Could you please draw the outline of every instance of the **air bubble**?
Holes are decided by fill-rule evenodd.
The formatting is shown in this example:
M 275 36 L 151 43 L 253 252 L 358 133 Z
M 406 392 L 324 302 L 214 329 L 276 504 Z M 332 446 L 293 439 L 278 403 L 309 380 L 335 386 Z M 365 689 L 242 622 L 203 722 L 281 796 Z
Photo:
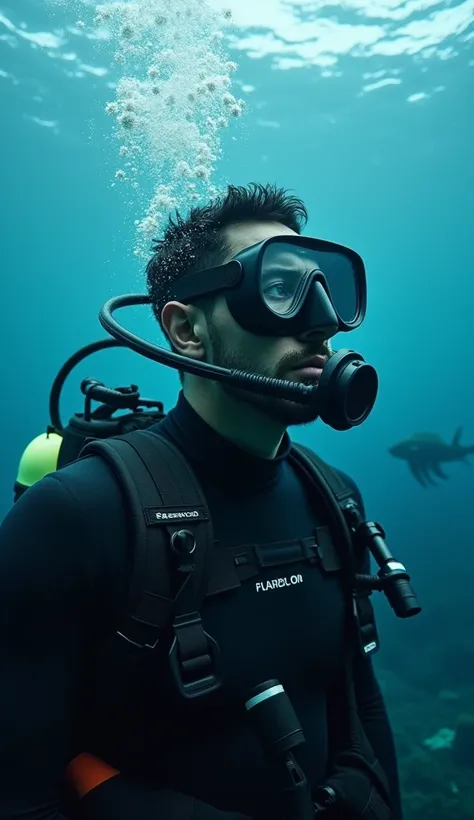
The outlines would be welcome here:
M 134 116 L 130 113 L 126 113 L 128 114 L 123 114 L 118 117 L 118 121 L 124 128 L 129 129 L 133 128 L 135 124 L 136 120 Z
M 229 110 L 230 114 L 234 117 L 236 118 L 241 116 L 242 112 L 242 108 L 238 103 L 236 104 L 231 106 Z
M 194 169 L 194 174 L 197 178 L 204 179 L 208 179 L 208 178 L 210 174 L 209 170 L 206 166 L 202 165 L 198 166 Z

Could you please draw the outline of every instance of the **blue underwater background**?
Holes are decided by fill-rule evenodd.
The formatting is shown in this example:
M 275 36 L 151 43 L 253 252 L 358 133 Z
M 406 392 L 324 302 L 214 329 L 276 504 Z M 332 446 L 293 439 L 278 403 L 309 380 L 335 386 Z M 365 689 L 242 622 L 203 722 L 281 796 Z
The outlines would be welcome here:
M 341 434 L 319 423 L 291 432 L 295 439 L 312 446 L 326 460 L 352 475 L 363 492 L 369 517 L 383 523 L 392 552 L 406 563 L 424 610 L 415 620 L 397 620 L 384 598 L 374 595 L 382 646 L 375 660 L 391 715 L 399 756 L 406 820 L 468 820 L 474 818 L 474 464 L 447 464 L 448 479 L 426 489 L 416 482 L 404 462 L 392 458 L 387 448 L 417 432 L 434 432 L 450 443 L 457 427 L 463 426 L 463 444 L 474 444 L 473 289 L 474 205 L 474 0 L 349 0 L 339 3 L 298 0 L 235 0 L 233 24 L 225 36 L 229 56 L 239 64 L 232 83 L 247 104 L 243 117 L 225 132 L 218 176 L 233 183 L 272 182 L 291 188 L 306 201 L 311 218 L 305 233 L 353 245 L 366 261 L 369 295 L 367 320 L 348 342 L 379 370 L 380 392 L 374 411 L 362 427 Z M 144 290 L 143 265 L 132 253 L 137 204 L 113 185 L 118 153 L 104 109 L 120 72 L 106 46 L 100 51 L 77 23 L 82 3 L 0 0 L 1 189 L 1 428 L 5 439 L 0 474 L 0 515 L 9 510 L 19 458 L 29 441 L 47 428 L 49 386 L 61 365 L 77 348 L 105 335 L 96 318 L 101 305 L 112 295 Z M 143 395 L 161 399 L 169 410 L 179 390 L 177 374 L 125 350 L 109 350 L 80 365 L 66 385 L 60 411 L 64 420 L 83 409 L 79 381 L 90 375 L 112 386 L 137 382 Z M 138 333 L 158 342 L 161 335 L 145 308 L 122 316 Z

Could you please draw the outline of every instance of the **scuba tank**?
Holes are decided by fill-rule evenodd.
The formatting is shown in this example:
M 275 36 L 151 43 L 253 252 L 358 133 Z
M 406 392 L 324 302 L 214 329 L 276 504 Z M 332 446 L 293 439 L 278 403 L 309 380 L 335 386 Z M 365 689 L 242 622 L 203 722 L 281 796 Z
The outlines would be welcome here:
M 52 427 L 48 426 L 47 431 L 34 438 L 25 449 L 20 459 L 17 476 L 14 486 L 14 503 L 31 486 L 47 474 L 55 471 L 57 467 L 60 449 L 63 442 L 62 436 L 54 431 Z
M 93 439 L 103 439 L 148 427 L 165 417 L 163 402 L 141 398 L 137 386 L 110 388 L 95 379 L 83 379 L 80 388 L 85 397 L 83 413 L 75 413 L 66 426 L 62 424 L 59 407 L 61 394 L 65 381 L 73 369 L 87 357 L 100 350 L 113 347 L 126 347 L 120 341 L 108 338 L 95 342 L 83 347 L 67 360 L 58 373 L 51 388 L 49 403 L 50 422 L 45 431 L 30 442 L 21 456 L 14 488 L 14 504 L 27 489 L 48 474 L 56 471 L 77 459 L 86 442 Z M 99 401 L 99 406 L 92 410 L 92 401 Z M 115 417 L 117 410 L 130 411 Z

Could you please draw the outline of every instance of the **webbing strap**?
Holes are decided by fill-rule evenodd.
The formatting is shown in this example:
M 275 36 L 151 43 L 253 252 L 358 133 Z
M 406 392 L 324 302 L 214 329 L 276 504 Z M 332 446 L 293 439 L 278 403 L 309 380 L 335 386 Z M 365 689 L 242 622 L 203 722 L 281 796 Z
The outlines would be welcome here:
M 200 485 L 183 454 L 169 440 L 149 431 L 137 431 L 126 441 L 134 450 L 148 474 L 147 479 L 149 495 L 141 495 L 141 505 L 151 532 L 162 532 L 163 527 L 171 538 L 175 533 L 184 529 L 191 532 L 196 543 L 192 556 L 193 569 L 180 589 L 175 601 L 174 612 L 175 616 L 183 616 L 200 610 L 206 591 L 210 554 L 214 543 L 213 528 L 206 501 Z M 153 511 L 156 506 L 156 498 L 160 499 L 160 507 L 172 511 L 167 515 L 177 514 L 178 518 L 161 518 L 153 520 Z M 156 568 L 151 566 L 147 572 L 158 586 L 148 594 L 159 595 L 162 588 L 160 579 L 156 575 Z M 185 515 L 190 512 L 198 512 L 197 517 L 179 517 L 180 513 Z M 157 552 L 161 552 L 161 557 L 170 550 L 154 550 L 153 561 Z M 163 517 L 163 509 L 159 511 Z
M 354 543 L 349 526 L 344 515 L 344 507 L 350 500 L 354 503 L 353 490 L 340 475 L 310 449 L 295 443 L 290 454 L 294 463 L 304 470 L 315 491 L 319 491 L 321 500 L 325 503 L 334 527 L 332 535 L 334 546 L 338 555 L 341 568 L 345 571 L 346 590 L 352 594 L 352 624 L 356 647 L 365 655 L 373 654 L 380 648 L 373 607 L 369 597 L 371 593 L 366 589 L 357 590 L 357 572 L 358 558 L 354 550 Z
M 196 697 L 220 686 L 218 648 L 214 641 L 203 629 L 199 612 L 208 582 L 210 556 L 214 541 L 212 524 L 203 492 L 186 459 L 176 446 L 159 435 L 147 430 L 136 430 L 119 438 L 87 443 L 80 456 L 99 455 L 106 459 L 119 479 L 127 500 L 134 541 L 132 574 L 124 619 L 117 633 L 136 649 L 154 649 L 172 627 L 172 645 L 170 651 L 170 665 L 177 684 L 184 697 Z
M 339 557 L 341 567 L 345 575 L 353 577 L 356 569 L 351 533 L 342 511 L 342 505 L 352 497 L 352 489 L 346 485 L 337 473 L 311 450 L 299 444 L 293 444 L 289 459 L 306 477 L 309 485 L 317 494 L 320 500 L 325 506 L 333 525 L 333 533 L 334 545 Z

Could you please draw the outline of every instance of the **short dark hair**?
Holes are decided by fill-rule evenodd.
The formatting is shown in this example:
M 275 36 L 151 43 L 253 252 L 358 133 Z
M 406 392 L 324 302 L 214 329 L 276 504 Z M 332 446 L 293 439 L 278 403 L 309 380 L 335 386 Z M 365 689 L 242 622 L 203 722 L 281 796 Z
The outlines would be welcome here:
M 148 294 L 151 300 L 154 314 L 161 326 L 161 313 L 170 296 L 172 285 L 187 274 L 222 264 L 229 257 L 230 249 L 223 231 L 227 226 L 246 221 L 278 222 L 300 234 L 309 216 L 302 200 L 273 184 L 250 183 L 246 186 L 228 186 L 226 191 L 204 206 L 194 206 L 185 219 L 177 212 L 169 217 L 162 239 L 153 241 L 153 255 L 146 268 Z

